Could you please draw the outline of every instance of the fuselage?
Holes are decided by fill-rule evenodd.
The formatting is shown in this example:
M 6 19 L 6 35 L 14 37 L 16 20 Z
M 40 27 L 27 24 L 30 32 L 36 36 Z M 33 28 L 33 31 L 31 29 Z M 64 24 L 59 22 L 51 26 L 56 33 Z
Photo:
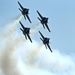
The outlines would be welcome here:
M 24 15 L 28 14 L 28 10 L 30 10 L 25 8 L 22 10 L 22 14 Z
M 44 44 L 48 44 L 49 42 L 49 38 L 44 38 L 43 42 Z
M 43 24 L 48 23 L 48 18 L 43 17 L 41 20 L 42 25 Z
M 30 28 L 25 28 L 23 32 L 24 35 L 29 34 Z

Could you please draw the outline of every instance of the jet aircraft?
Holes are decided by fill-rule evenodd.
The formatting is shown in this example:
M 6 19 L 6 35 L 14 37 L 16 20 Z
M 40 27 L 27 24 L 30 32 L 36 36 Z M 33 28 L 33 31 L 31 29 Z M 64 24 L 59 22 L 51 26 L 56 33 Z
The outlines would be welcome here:
M 41 18 L 37 17 L 40 21 L 44 28 L 44 30 L 46 25 L 46 29 L 47 28 L 49 32 L 51 32 L 49 28 L 47 22 L 48 24 L 48 18 L 47 17 L 43 17 L 39 12 L 37 9 L 37 12 L 40 17 Z
M 24 27 L 22 23 L 20 21 L 18 22 L 22 25 L 21 26 L 23 29 L 20 28 L 20 29 L 23 33 L 24 34 L 26 39 L 28 38 L 26 37 L 28 37 L 32 44 L 32 41 L 29 34 L 30 34 L 29 31 L 30 33 L 30 28 Z
M 40 38 L 45 46 L 47 50 L 47 46 L 49 48 L 52 53 L 51 47 L 50 49 L 49 42 L 50 38 L 44 37 L 40 31 L 39 32 L 42 38 Z
M 21 10 L 19 7 L 19 9 L 24 17 L 26 21 L 26 17 L 28 19 L 30 23 L 32 23 L 28 15 L 29 13 L 29 9 L 25 8 L 21 5 L 19 1 L 18 2 L 18 3 L 21 8 Z

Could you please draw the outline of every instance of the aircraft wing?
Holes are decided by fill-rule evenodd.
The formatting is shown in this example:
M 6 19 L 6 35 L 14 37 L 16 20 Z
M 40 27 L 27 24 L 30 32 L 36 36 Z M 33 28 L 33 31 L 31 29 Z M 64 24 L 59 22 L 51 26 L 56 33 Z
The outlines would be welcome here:
M 22 5 L 21 5 L 19 1 L 18 2 L 18 3 L 22 10 L 24 9 Z
M 26 33 L 25 35 L 26 40 L 27 38 Z
M 44 39 L 44 37 L 40 31 L 39 32 L 43 39 Z
M 51 49 L 48 43 L 47 45 L 51 52 L 53 51 Z
M 19 22 L 21 25 L 24 30 L 25 28 L 21 22 L 20 20 Z
M 47 24 L 47 22 L 45 25 L 49 32 L 51 32 Z
M 38 11 L 37 9 L 37 12 L 41 19 L 44 17 L 38 12 Z
M 32 44 L 32 41 L 28 33 L 27 35 L 28 37 Z
M 46 49 L 47 49 L 47 45 L 45 44 Z
M 28 15 L 28 13 L 26 16 L 30 23 L 32 23 Z

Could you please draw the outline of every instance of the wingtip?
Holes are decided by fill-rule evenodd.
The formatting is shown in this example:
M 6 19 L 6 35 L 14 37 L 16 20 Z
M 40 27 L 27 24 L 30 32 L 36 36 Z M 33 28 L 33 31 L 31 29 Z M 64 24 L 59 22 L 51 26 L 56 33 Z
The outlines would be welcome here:
M 53 53 L 52 49 L 51 52 L 52 53 Z
M 50 31 L 52 30 L 48 29 L 49 32 L 52 32 Z
M 36 11 L 38 11 L 37 9 Z
M 32 23 L 31 20 L 28 22 Z
M 30 23 L 32 23 L 31 20 Z
M 22 31 L 23 31 L 21 28 L 19 29 Z
M 21 21 L 18 22 L 21 23 Z
M 51 32 L 50 29 L 49 32 Z
M 38 17 L 37 17 L 38 19 L 40 18 Z
M 18 2 L 19 4 L 19 1 Z
M 21 31 L 21 28 L 20 29 Z
M 40 30 L 39 33 L 41 33 Z
M 52 53 L 53 52 L 50 48 L 50 52 Z

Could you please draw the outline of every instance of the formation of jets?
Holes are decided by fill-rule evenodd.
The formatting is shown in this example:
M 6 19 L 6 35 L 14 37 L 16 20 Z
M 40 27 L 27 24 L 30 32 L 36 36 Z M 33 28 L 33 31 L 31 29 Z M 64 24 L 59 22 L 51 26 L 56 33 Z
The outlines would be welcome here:
M 20 20 L 19 22 L 22 28 L 19 29 L 23 32 L 23 35 L 24 35 L 27 41 L 27 38 L 30 40 L 30 42 L 32 43 L 32 41 L 31 38 L 29 34 L 30 34 L 30 28 L 26 27 L 22 24 Z M 44 17 L 42 16 L 37 9 L 37 13 L 38 13 L 39 17 L 37 17 L 40 20 L 40 22 L 43 26 L 45 30 L 45 27 L 48 29 L 49 32 L 51 32 L 51 30 L 49 29 L 49 27 L 47 23 L 48 23 L 48 18 L 47 17 Z M 26 17 L 29 20 L 30 23 L 32 23 L 30 19 L 28 14 L 29 14 L 29 9 L 28 8 L 25 8 L 20 4 L 20 2 L 18 1 L 18 4 L 19 4 L 20 8 L 19 9 L 24 17 L 26 21 Z M 39 34 L 41 35 L 41 38 L 40 39 L 41 39 L 41 41 L 43 42 L 44 45 L 45 45 L 46 49 L 49 48 L 49 50 L 52 52 L 50 45 L 49 45 L 49 40 L 51 39 L 43 36 L 43 34 L 39 31 Z M 41 17 L 39 18 L 39 17 Z M 21 8 L 21 9 L 20 8 Z

